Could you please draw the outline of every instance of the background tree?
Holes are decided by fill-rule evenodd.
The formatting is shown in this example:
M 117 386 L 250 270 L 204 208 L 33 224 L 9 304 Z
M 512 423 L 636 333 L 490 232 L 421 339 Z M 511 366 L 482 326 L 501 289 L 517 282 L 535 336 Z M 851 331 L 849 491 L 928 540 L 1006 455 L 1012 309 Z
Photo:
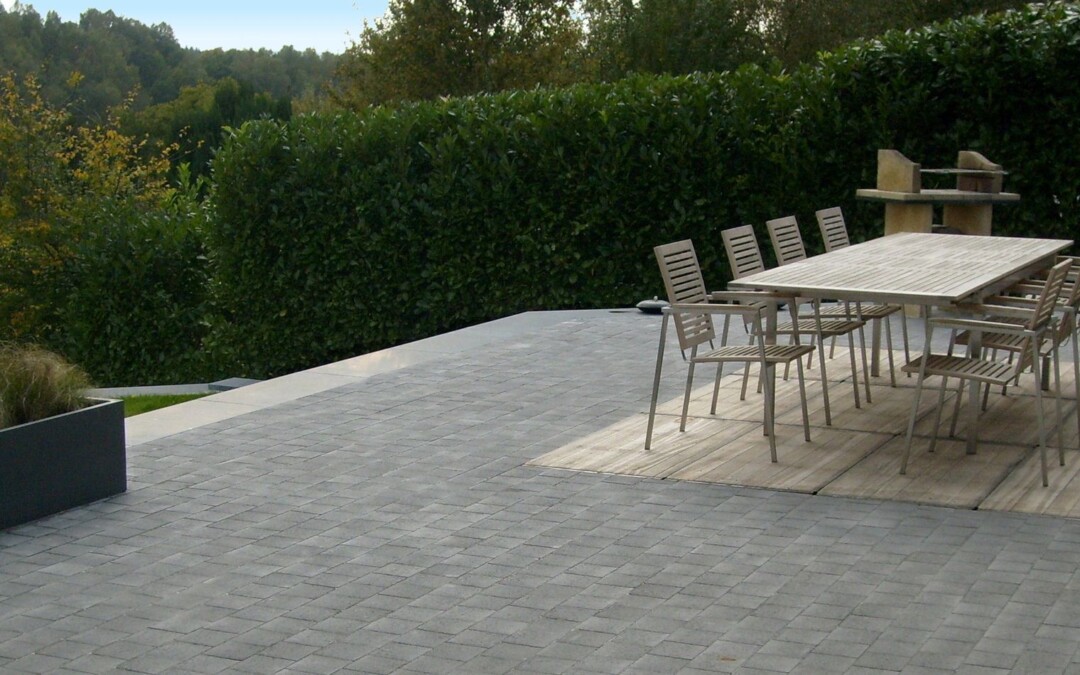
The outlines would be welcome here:
M 123 104 L 136 111 L 177 99 L 182 88 L 232 78 L 276 99 L 284 97 L 320 98 L 337 65 L 338 55 L 283 47 L 278 53 L 270 50 L 201 50 L 181 48 L 168 24 L 148 26 L 110 11 L 86 10 L 78 23 L 62 21 L 54 11 L 43 18 L 30 6 L 16 2 L 9 11 L 0 6 L 0 72 L 13 72 L 18 78 L 33 74 L 45 101 L 55 107 L 64 107 L 80 121 L 104 120 L 110 108 Z M 68 82 L 75 71 L 80 75 L 78 92 L 73 92 Z
M 540 85 L 564 85 L 578 80 L 583 27 L 573 15 L 571 0 L 391 0 L 386 18 L 365 25 L 359 40 L 346 52 L 336 72 L 336 99 L 356 107 L 402 100 L 428 99 L 447 95 L 456 96 L 510 89 L 525 89 Z
M 696 71 L 720 71 L 733 69 L 744 63 L 762 61 L 765 54 L 761 32 L 762 8 L 755 0 L 595 0 L 589 0 L 585 6 L 589 21 L 588 52 L 597 77 L 602 80 L 615 80 L 632 72 L 662 74 L 684 74 Z
M 213 83 L 205 83 L 183 88 L 175 100 L 150 107 L 140 111 L 129 111 L 124 115 L 122 127 L 126 133 L 151 141 L 150 146 L 174 145 L 173 166 L 189 165 L 192 177 L 206 176 L 215 150 L 221 143 L 225 128 L 238 126 L 248 119 L 269 118 L 286 121 L 292 116 L 291 99 L 287 97 L 275 98 L 265 93 L 256 92 L 250 85 L 228 77 Z
M 758 0 L 761 31 L 769 54 L 787 68 L 812 59 L 818 52 L 831 50 L 855 39 L 876 36 L 890 29 L 909 29 L 981 12 L 989 13 L 1027 6 L 1026 0 L 876 0 L 870 3 L 863 0 Z
M 56 307 L 47 290 L 50 273 L 63 264 L 70 251 L 85 234 L 87 223 L 107 205 L 122 204 L 136 211 L 155 207 L 172 194 L 165 179 L 170 165 L 162 148 L 147 160 L 143 142 L 120 132 L 118 118 L 111 114 L 104 124 L 72 125 L 69 110 L 50 106 L 43 98 L 40 86 L 32 76 L 20 82 L 11 73 L 0 76 L 0 315 L 5 321 L 0 330 L 5 338 L 40 338 L 50 325 L 46 315 Z

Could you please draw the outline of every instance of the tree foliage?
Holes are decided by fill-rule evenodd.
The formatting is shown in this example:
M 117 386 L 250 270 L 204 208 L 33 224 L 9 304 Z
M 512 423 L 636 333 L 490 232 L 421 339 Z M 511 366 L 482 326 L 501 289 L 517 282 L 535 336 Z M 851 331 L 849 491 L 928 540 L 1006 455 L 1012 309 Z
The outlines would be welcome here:
M 819 52 L 831 50 L 856 39 L 877 36 L 891 29 L 905 30 L 979 13 L 992 13 L 1027 6 L 1027 0 L 877 0 L 870 2 L 863 0 L 755 0 L 758 4 L 762 35 L 768 54 L 788 68 L 813 59 Z
M 246 120 L 266 117 L 286 121 L 292 116 L 292 102 L 287 96 L 276 100 L 266 93 L 258 93 L 249 85 L 227 77 L 212 83 L 203 83 L 181 89 L 180 94 L 175 100 L 126 114 L 123 120 L 123 129 L 136 136 L 145 136 L 155 139 L 175 139 L 174 164 L 186 164 L 195 176 L 207 175 L 213 154 L 221 142 L 224 129 L 239 125 Z
M 576 4 L 568 0 L 391 0 L 387 16 L 365 27 L 358 42 L 343 56 L 335 76 L 337 100 L 353 108 L 404 100 L 421 100 L 571 82 L 612 81 L 633 73 L 678 74 L 732 70 L 745 63 L 776 63 L 787 69 L 811 60 L 819 53 L 858 38 L 875 36 L 893 28 L 906 29 L 980 12 L 991 12 L 1025 5 L 1023 0 L 706 0 L 584 0 Z
M 390 0 L 387 17 L 365 26 L 357 43 L 348 51 L 337 73 L 337 99 L 355 107 L 404 100 L 529 88 L 539 85 L 562 85 L 579 79 L 579 53 L 583 38 L 580 22 L 574 17 L 572 0 Z
M 613 80 L 631 73 L 684 74 L 696 71 L 715 72 L 734 69 L 742 64 L 763 62 L 765 54 L 763 40 L 759 27 L 763 20 L 761 4 L 754 0 L 586 0 L 585 7 L 589 22 L 586 47 L 593 73 L 601 80 Z
M 300 51 L 287 45 L 277 52 L 269 50 L 197 50 L 180 46 L 171 27 L 163 23 L 148 26 L 110 11 L 85 10 L 78 23 L 62 21 L 54 11 L 42 18 L 31 6 L 16 2 L 9 11 L 0 6 L 0 72 L 13 72 L 19 77 L 33 74 L 41 88 L 41 95 L 51 106 L 69 106 L 69 112 L 82 121 L 103 120 L 109 109 L 126 102 L 133 111 L 175 100 L 182 88 L 231 78 L 273 98 L 316 99 L 322 96 L 340 57 L 329 53 L 318 54 L 312 49 Z M 73 92 L 68 83 L 73 73 L 80 73 L 79 89 Z
M 170 147 L 148 151 L 147 142 L 121 132 L 117 109 L 101 123 L 77 124 L 68 107 L 51 107 L 33 75 L 20 80 L 10 73 L 0 76 L 0 339 L 38 342 L 53 347 L 92 372 L 100 383 L 134 383 L 144 377 L 177 378 L 199 372 L 200 331 L 205 327 L 206 264 L 200 231 L 206 210 L 195 202 L 193 187 L 178 191 L 167 183 Z

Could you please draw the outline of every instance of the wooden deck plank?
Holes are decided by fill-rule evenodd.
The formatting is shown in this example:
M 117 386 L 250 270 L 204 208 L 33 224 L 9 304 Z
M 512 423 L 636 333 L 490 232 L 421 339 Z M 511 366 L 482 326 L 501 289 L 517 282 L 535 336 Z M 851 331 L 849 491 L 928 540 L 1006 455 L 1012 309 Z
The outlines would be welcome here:
M 977 455 L 966 455 L 965 442 L 939 439 L 935 453 L 927 453 L 925 444 L 913 447 L 906 476 L 899 475 L 899 471 L 906 440 L 898 435 L 820 491 L 821 495 L 906 501 L 963 508 L 976 508 L 1023 458 L 1031 448 L 980 442 Z
M 966 417 L 962 417 L 957 439 L 946 439 L 953 393 L 949 391 L 939 435 L 937 453 L 928 453 L 930 417 L 936 406 L 936 389 L 931 381 L 924 395 L 907 477 L 898 475 L 915 379 L 900 377 L 896 388 L 889 387 L 887 378 L 875 378 L 872 385 L 873 403 L 856 410 L 849 381 L 833 381 L 830 389 L 834 426 L 825 428 L 819 381 L 807 381 L 812 442 L 803 441 L 797 383 L 778 381 L 777 420 L 778 464 L 769 461 L 769 445 L 762 428 L 762 399 L 751 384 L 746 401 L 738 401 L 741 377 L 733 373 L 723 381 L 717 416 L 708 413 L 712 390 L 711 374 L 693 392 L 686 432 L 678 432 L 681 392 L 659 405 L 652 450 L 642 448 L 647 420 L 646 410 L 530 461 L 529 465 L 595 472 L 707 482 L 850 497 L 910 501 L 951 507 L 1022 511 L 1080 518 L 1080 443 L 1075 416 L 1075 398 L 1065 400 L 1064 438 L 1067 451 L 1067 467 L 1057 467 L 1055 437 L 1050 437 L 1050 488 L 1042 488 L 1036 449 L 1033 378 L 1029 376 L 1003 398 L 998 389 L 991 393 L 989 411 L 980 417 L 978 454 L 966 456 L 964 439 Z M 850 376 L 840 354 L 828 364 L 830 379 Z M 1062 370 L 1065 393 L 1074 392 L 1071 367 Z M 1046 400 L 1048 419 L 1053 420 L 1052 398 Z
M 817 492 L 889 439 L 890 435 L 834 429 L 817 429 L 812 431 L 812 441 L 806 442 L 803 437 L 801 426 L 776 425 L 778 463 L 770 462 L 768 439 L 759 433 L 743 435 L 722 448 L 700 456 L 680 469 L 670 474 L 670 478 L 811 493 Z
M 647 418 L 643 415 L 636 415 L 530 461 L 529 464 L 597 472 L 659 477 L 665 477 L 674 469 L 720 447 L 725 447 L 739 437 L 761 432 L 759 423 L 697 418 L 688 419 L 686 432 L 678 432 L 679 417 L 668 415 L 657 416 L 651 450 L 644 450 L 644 437 Z
M 854 394 L 850 383 L 830 385 L 830 406 L 832 414 L 833 427 L 846 430 L 897 434 L 906 431 L 914 389 L 906 386 L 891 387 L 880 384 L 871 384 L 872 403 L 868 404 L 864 399 L 864 390 L 860 384 L 861 409 L 854 406 Z M 818 396 L 809 397 L 808 406 L 811 427 L 824 427 L 825 422 L 823 398 L 818 390 Z M 783 414 L 778 411 L 777 422 L 783 424 L 801 424 L 801 411 L 797 406 Z M 919 414 L 923 417 L 931 412 L 933 408 L 923 406 Z

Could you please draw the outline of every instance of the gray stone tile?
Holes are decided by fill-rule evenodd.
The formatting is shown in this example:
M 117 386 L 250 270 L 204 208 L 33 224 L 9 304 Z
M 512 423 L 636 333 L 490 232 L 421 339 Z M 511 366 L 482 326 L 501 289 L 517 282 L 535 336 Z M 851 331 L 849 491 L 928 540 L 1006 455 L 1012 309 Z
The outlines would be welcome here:
M 1080 621 L 1080 523 L 1062 519 L 976 512 L 544 469 L 524 462 L 647 409 L 658 320 L 634 314 L 565 313 L 548 325 L 531 315 L 532 331 L 483 340 L 483 353 L 459 349 L 444 358 L 366 374 L 365 379 L 130 447 L 131 490 L 123 496 L 0 533 L 0 670 L 105 673 L 128 667 L 146 672 L 559 673 L 684 672 L 1064 672 L 1077 668 L 1075 632 Z M 683 371 L 672 365 L 661 382 L 664 396 L 679 393 Z

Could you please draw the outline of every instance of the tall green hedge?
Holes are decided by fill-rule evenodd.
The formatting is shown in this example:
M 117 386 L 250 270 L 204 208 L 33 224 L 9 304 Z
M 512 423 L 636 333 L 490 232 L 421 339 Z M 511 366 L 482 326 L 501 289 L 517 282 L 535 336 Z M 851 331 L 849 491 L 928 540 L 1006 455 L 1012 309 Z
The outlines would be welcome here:
M 817 246 L 814 210 L 841 204 L 857 240 L 881 233 L 882 206 L 854 201 L 855 189 L 874 185 L 877 148 L 893 147 L 927 166 L 951 166 L 959 149 L 976 149 L 1008 169 L 1007 188 L 1022 193 L 1022 203 L 995 212 L 995 233 L 1073 237 L 1080 193 L 1080 9 L 1061 4 L 986 18 L 974 18 L 850 46 L 792 74 L 770 73 L 758 68 L 677 78 L 634 78 L 609 85 L 498 94 L 334 116 L 303 116 L 288 123 L 248 122 L 227 141 L 214 163 L 216 223 L 210 234 L 215 297 L 223 313 L 211 335 L 212 348 L 248 376 L 270 376 L 525 310 L 625 306 L 662 291 L 651 248 L 659 243 L 692 236 L 713 286 L 729 279 L 718 233 L 724 228 L 795 213 L 811 246 Z
M 217 377 L 218 369 L 202 346 L 209 329 L 208 268 L 202 234 L 206 215 L 193 199 L 179 194 L 171 204 L 144 211 L 123 204 L 102 203 L 97 212 L 87 215 L 84 231 L 58 266 L 41 271 L 40 293 L 50 307 L 49 322 L 40 339 L 43 345 L 58 352 L 87 371 L 98 386 L 107 386 L 198 382 Z

